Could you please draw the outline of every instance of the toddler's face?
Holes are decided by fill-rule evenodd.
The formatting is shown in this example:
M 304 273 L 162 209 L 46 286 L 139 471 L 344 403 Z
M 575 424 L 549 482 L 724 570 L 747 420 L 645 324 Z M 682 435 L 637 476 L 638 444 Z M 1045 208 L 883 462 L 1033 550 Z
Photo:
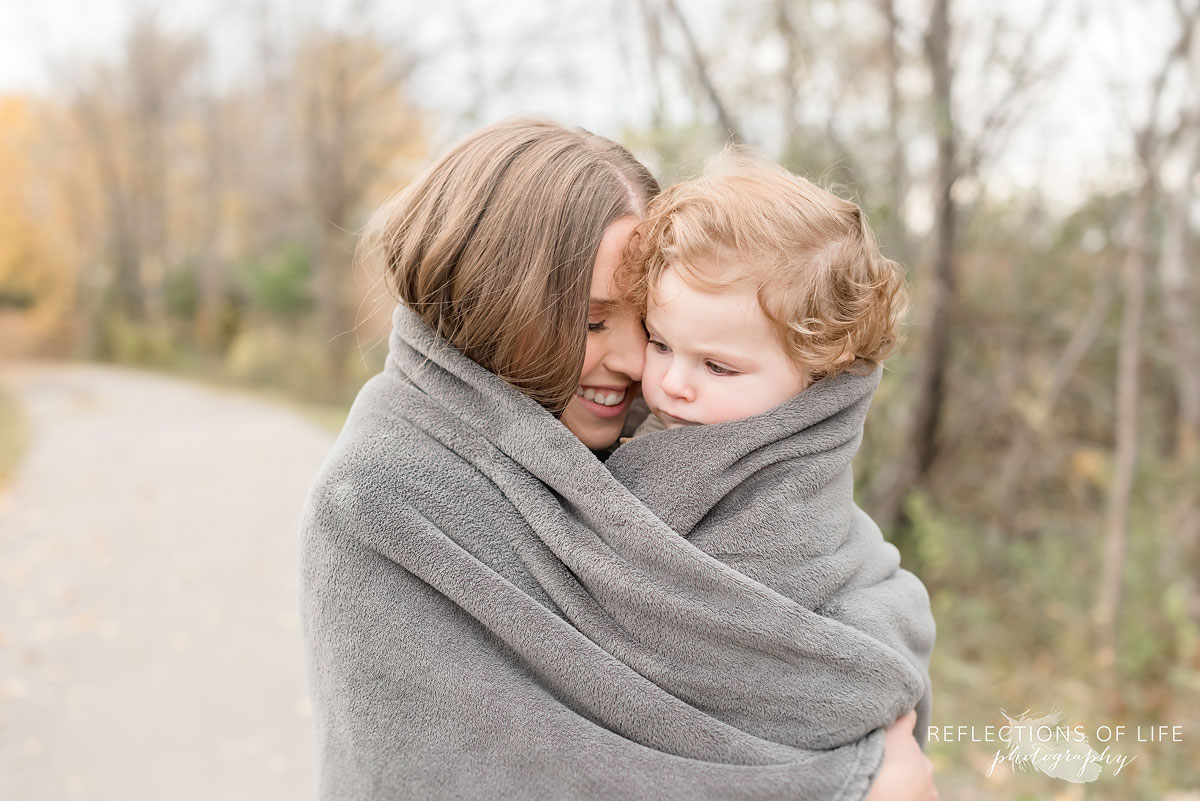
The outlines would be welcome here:
M 692 424 L 708 424 L 744 418 L 766 411 L 804 390 L 807 383 L 801 371 L 787 356 L 780 341 L 752 291 L 705 292 L 688 284 L 673 267 L 665 271 L 649 300 L 645 324 L 649 337 L 642 383 L 646 404 L 669 428 Z

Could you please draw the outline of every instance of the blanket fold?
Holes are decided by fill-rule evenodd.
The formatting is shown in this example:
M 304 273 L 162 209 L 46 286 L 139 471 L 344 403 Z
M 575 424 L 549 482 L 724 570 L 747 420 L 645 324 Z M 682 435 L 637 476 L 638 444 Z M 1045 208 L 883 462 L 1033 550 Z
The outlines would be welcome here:
M 862 799 L 882 757 L 882 727 L 918 703 L 928 707 L 927 663 L 933 635 L 927 595 L 864 514 L 844 502 L 853 485 L 848 468 L 878 376 L 841 376 L 819 384 L 771 413 L 735 423 L 660 432 L 625 443 L 603 464 L 548 412 L 433 334 L 409 308 L 397 304 L 386 369 L 364 385 L 305 505 L 301 534 L 301 606 L 319 748 L 321 799 L 466 798 Z

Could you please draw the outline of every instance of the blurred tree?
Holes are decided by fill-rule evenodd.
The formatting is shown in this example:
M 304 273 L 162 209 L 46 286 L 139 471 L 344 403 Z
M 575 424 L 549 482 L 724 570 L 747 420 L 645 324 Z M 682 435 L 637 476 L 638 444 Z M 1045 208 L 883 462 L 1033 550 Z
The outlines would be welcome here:
M 197 300 L 193 331 L 196 342 L 210 350 L 216 349 L 220 343 L 220 327 L 227 290 L 227 282 L 221 259 L 220 250 L 227 164 L 228 160 L 226 152 L 228 146 L 222 102 L 209 93 L 200 102 L 197 115 L 201 141 L 196 146 L 200 154 L 199 184 L 196 201 L 198 207 L 199 225 L 198 252 L 195 258 L 197 278 Z
M 1192 221 L 1196 200 L 1196 184 L 1200 161 L 1200 38 L 1195 30 L 1197 22 L 1193 20 L 1186 68 L 1189 95 L 1165 160 L 1173 156 L 1177 169 L 1163 177 L 1165 207 L 1162 250 L 1158 263 L 1159 284 L 1175 386 L 1174 479 L 1180 491 L 1171 511 L 1171 527 L 1177 535 L 1168 539 L 1162 562 L 1180 584 L 1185 610 L 1194 619 L 1200 620 L 1200 517 L 1196 512 L 1200 507 L 1200 290 L 1197 285 L 1195 234 Z
M 47 181 L 44 169 L 58 129 L 39 98 L 17 95 L 0 96 L 0 174 L 5 178 L 0 184 L 0 314 L 10 320 L 0 333 L 0 338 L 10 337 L 0 352 L 19 354 L 61 344 L 63 319 L 71 319 L 75 300 L 75 253 L 71 233 L 70 208 Z
M 662 0 L 667 14 L 672 18 L 680 33 L 686 48 L 691 70 L 697 84 L 713 110 L 719 127 L 729 142 L 740 143 L 744 141 L 743 129 L 735 120 L 728 105 L 714 82 L 709 61 L 701 49 L 686 17 L 675 0 Z
M 81 148 L 90 158 L 101 195 L 105 242 L 101 249 L 113 269 L 116 310 L 136 321 L 148 319 L 154 326 L 164 327 L 166 319 L 164 289 L 166 272 L 175 256 L 170 232 L 170 171 L 174 157 L 174 134 L 191 101 L 190 86 L 203 56 L 202 40 L 197 35 L 175 35 L 165 32 L 154 14 L 136 16 L 125 42 L 121 60 L 117 65 L 98 65 L 75 72 L 69 104 L 74 111 Z
M 974 43 L 986 51 L 981 69 L 1003 74 L 1002 89 L 972 131 L 964 131 L 961 116 L 962 99 L 954 90 L 958 67 L 952 58 L 957 38 L 976 28 L 952 24 L 950 0 L 933 0 L 922 42 L 931 86 L 932 125 L 936 142 L 936 159 L 931 193 L 934 200 L 931 264 L 921 277 L 924 284 L 920 298 L 925 323 L 918 339 L 913 373 L 909 378 L 911 397 L 896 460 L 883 475 L 871 510 L 882 527 L 889 530 L 902 518 L 909 493 L 928 479 L 938 455 L 957 295 L 958 242 L 961 212 L 956 190 L 966 178 L 978 186 L 981 167 L 1010 133 L 1032 88 L 1050 74 L 1061 55 L 1041 56 L 1041 43 L 1057 5 L 1053 0 L 1043 2 L 1040 19 L 1025 31 L 1012 52 L 1005 54 L 1006 20 L 1002 12 L 997 12 L 982 41 Z M 889 15 L 889 33 L 897 29 Z
M 38 243 L 29 240 L 36 236 L 36 228 L 31 225 L 28 193 L 30 188 L 29 143 L 35 132 L 36 120 L 27 99 L 19 96 L 0 97 L 0 173 L 6 177 L 0 188 L 0 308 L 9 307 L 27 308 L 33 303 L 36 291 L 33 284 L 38 276 L 32 264 L 37 257 Z
M 355 326 L 350 267 L 354 235 L 353 226 L 371 189 L 379 184 L 380 178 L 394 173 L 396 162 L 424 147 L 419 116 L 407 101 L 405 89 L 415 63 L 370 35 L 314 29 L 302 41 L 295 54 L 295 101 L 305 169 L 305 195 L 317 222 L 314 232 L 314 283 L 317 311 L 321 329 L 329 342 L 329 373 L 335 381 L 342 377 L 353 342 L 348 336 Z
M 1164 95 L 1171 73 L 1180 65 L 1190 65 L 1200 13 L 1200 4 L 1185 5 L 1184 0 L 1173 0 L 1178 33 L 1158 72 L 1153 77 L 1144 121 L 1133 134 L 1138 170 L 1138 182 L 1131 215 L 1123 272 L 1123 309 L 1118 352 L 1114 429 L 1115 453 L 1105 518 L 1102 573 L 1094 611 L 1099 665 L 1112 691 L 1115 675 L 1118 629 L 1127 559 L 1127 536 L 1134 479 L 1139 450 L 1139 401 L 1146 286 L 1152 264 L 1151 217 L 1160 192 L 1159 179 L 1164 150 L 1171 139 L 1181 139 L 1191 123 L 1189 110 L 1183 109 L 1174 133 L 1163 133 L 1162 123 Z M 1165 301 L 1168 323 L 1182 323 L 1182 328 L 1172 325 L 1175 343 L 1187 355 L 1194 323 L 1171 318 L 1185 312 L 1186 294 L 1178 297 Z M 1163 258 L 1169 278 L 1176 265 L 1169 263 L 1182 243 L 1167 241 Z M 1191 374 L 1198 368 L 1194 362 L 1177 369 L 1187 393 Z M 1190 207 L 1179 213 L 1190 216 Z M 1183 202 L 1191 198 L 1185 193 Z
M 886 36 L 884 44 L 885 62 L 884 68 L 887 97 L 887 121 L 888 167 L 886 171 L 886 183 L 887 191 L 883 209 L 882 241 L 886 243 L 890 257 L 903 264 L 909 264 L 915 252 L 904 220 L 903 211 L 911 180 L 905 142 L 901 132 L 901 121 L 905 104 L 901 86 L 901 72 L 903 65 L 902 23 L 895 0 L 878 0 L 880 12 L 886 21 Z

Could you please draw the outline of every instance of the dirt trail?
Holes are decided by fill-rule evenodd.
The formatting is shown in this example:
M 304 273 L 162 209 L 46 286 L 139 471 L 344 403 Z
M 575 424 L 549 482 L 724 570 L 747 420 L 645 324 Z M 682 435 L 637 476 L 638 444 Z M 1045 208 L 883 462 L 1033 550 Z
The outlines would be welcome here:
M 9 485 L 0 490 L 0 797 L 14 801 L 68 799 L 142 801 L 307 799 L 315 796 L 314 746 L 297 612 L 297 534 L 301 508 L 308 486 L 332 443 L 332 436 L 290 410 L 259 400 L 141 371 L 96 365 L 0 364 L 0 381 L 22 404 L 28 424 L 28 448 Z

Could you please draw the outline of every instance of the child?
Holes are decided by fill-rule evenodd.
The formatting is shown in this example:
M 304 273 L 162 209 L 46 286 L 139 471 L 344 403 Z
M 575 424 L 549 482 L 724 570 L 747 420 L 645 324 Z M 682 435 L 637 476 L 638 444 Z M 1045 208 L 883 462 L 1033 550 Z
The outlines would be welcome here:
M 728 150 L 699 179 L 677 185 L 658 196 L 641 228 L 638 252 L 625 263 L 621 280 L 635 307 L 643 314 L 649 341 L 641 389 L 651 413 L 633 437 L 665 428 L 730 421 L 762 413 L 805 390 L 814 380 L 848 370 L 869 373 L 895 349 L 906 295 L 899 265 L 883 257 L 858 206 L 782 169 Z
M 891 646 L 922 674 L 923 694 L 915 698 L 918 740 L 923 743 L 931 702 L 928 666 L 935 628 L 923 585 L 899 565 L 899 554 L 853 500 L 852 459 L 881 364 L 895 347 L 907 293 L 899 266 L 882 256 L 858 206 L 778 167 L 728 150 L 697 179 L 673 187 L 654 200 L 623 263 L 618 283 L 644 317 L 648 340 L 641 390 L 651 414 L 605 463 L 632 474 L 677 473 L 681 496 L 687 498 L 702 440 L 699 431 L 631 451 L 627 441 L 664 429 L 725 423 L 719 436 L 731 436 L 724 458 L 743 480 L 724 482 L 719 469 L 704 472 L 708 495 L 728 493 L 704 518 L 688 517 L 676 529 L 700 549 L 812 611 Z M 910 601 L 903 615 L 879 590 L 884 587 Z M 834 732 L 836 720 L 813 721 L 816 730 Z M 629 463 L 658 462 L 629 471 Z M 690 499 L 665 509 L 690 508 Z M 849 697 L 846 709 L 853 709 L 860 699 Z M 788 403 L 801 394 L 811 402 Z

